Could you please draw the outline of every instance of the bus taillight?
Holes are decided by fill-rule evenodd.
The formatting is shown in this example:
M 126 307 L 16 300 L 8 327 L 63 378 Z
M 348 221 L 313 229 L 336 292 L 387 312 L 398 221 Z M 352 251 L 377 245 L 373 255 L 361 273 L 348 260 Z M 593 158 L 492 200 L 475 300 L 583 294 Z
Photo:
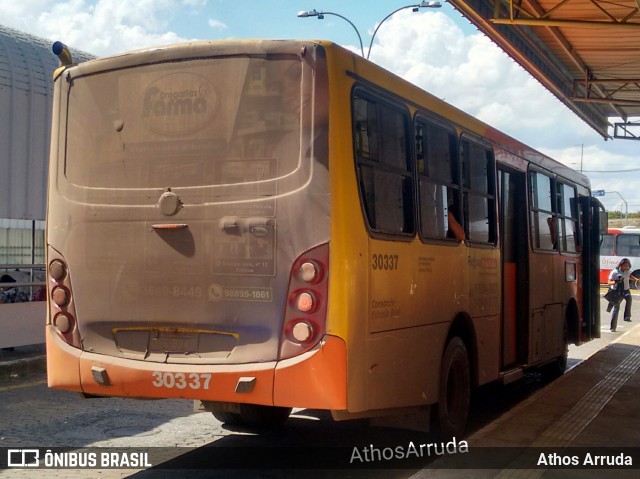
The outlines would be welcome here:
M 328 288 L 329 245 L 325 244 L 312 249 L 302 255 L 294 262 L 290 276 L 280 350 L 280 359 L 289 358 L 307 351 L 316 345 L 324 335 L 326 319 Z
M 296 294 L 295 303 L 296 307 L 300 312 L 307 313 L 313 312 L 317 303 L 316 302 L 312 291 L 304 291 Z
M 314 332 L 312 325 L 311 325 L 305 321 L 300 321 L 295 324 L 291 330 L 291 334 L 295 340 L 303 344 L 313 338 Z
M 304 282 L 314 284 L 318 282 L 322 279 L 322 272 L 319 265 L 316 262 L 308 261 L 301 264 L 297 272 L 298 277 Z
M 66 274 L 66 265 L 62 261 L 58 260 L 53 260 L 49 265 L 49 274 L 56 282 L 60 282 L 65 278 Z
M 53 322 L 54 326 L 58 329 L 58 331 L 64 335 L 70 333 L 73 329 L 75 324 L 75 320 L 70 314 L 66 313 L 59 313 L 54 317 Z
M 53 288 L 51 295 L 53 301 L 58 307 L 62 308 L 68 305 L 70 300 L 70 292 L 66 287 L 62 286 L 57 286 Z
M 68 343 L 76 347 L 80 347 L 80 339 L 77 327 L 76 314 L 71 285 L 70 277 L 67 264 L 61 256 L 51 248 L 49 250 L 49 257 L 55 257 L 48 264 L 47 272 L 49 277 L 48 281 L 50 302 L 49 303 L 51 322 L 63 339 Z

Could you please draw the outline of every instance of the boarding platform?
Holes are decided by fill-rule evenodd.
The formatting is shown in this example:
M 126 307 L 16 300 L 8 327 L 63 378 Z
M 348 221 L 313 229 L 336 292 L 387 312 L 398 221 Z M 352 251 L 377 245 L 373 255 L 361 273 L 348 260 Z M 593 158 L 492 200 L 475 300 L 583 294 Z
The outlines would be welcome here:
M 640 477 L 640 315 L 636 314 L 633 323 L 620 321 L 618 333 L 609 333 L 609 316 L 602 306 L 602 335 L 616 335 L 612 342 L 512 409 L 493 422 L 467 437 L 469 453 L 444 455 L 412 477 L 417 479 L 432 478 L 566 478 L 604 478 Z M 634 311 L 640 307 L 640 297 L 635 297 Z

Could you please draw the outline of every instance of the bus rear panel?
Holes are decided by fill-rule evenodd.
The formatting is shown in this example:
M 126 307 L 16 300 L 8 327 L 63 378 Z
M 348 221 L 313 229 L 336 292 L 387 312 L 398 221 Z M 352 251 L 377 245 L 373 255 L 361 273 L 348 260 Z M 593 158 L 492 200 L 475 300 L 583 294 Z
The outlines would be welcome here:
M 321 49 L 304 51 L 298 43 L 284 42 L 265 48 L 260 44 L 239 42 L 222 48 L 203 43 L 157 50 L 94 61 L 64 70 L 56 80 L 55 109 L 47 230 L 50 300 L 47 333 L 50 385 L 97 395 L 194 398 L 268 405 L 291 405 L 287 394 L 278 394 L 278 380 L 288 389 L 291 377 L 317 386 L 300 385 L 305 405 L 332 408 L 345 407 L 345 344 L 338 338 L 325 337 L 329 271 L 329 208 L 326 111 L 327 78 Z M 335 372 L 328 378 L 319 377 L 329 367 Z M 318 354 L 323 350 L 335 350 L 337 354 Z

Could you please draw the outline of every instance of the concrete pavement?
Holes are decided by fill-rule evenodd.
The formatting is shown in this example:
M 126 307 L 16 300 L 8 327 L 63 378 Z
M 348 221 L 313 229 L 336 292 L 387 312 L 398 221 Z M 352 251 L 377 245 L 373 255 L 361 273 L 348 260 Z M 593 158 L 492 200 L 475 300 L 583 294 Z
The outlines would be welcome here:
M 31 374 L 45 372 L 46 370 L 46 351 L 44 343 L 35 345 L 0 349 L 0 385 L 19 378 L 27 377 Z

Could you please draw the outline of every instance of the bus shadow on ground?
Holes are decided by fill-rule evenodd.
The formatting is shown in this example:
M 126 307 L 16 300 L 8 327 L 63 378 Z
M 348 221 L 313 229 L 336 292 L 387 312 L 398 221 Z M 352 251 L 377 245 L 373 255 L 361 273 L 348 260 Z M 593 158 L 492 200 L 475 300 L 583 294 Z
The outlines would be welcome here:
M 358 478 L 409 477 L 418 470 L 411 461 L 403 465 L 401 461 L 388 462 L 383 455 L 384 449 L 406 448 L 412 441 L 418 449 L 421 444 L 439 441 L 435 435 L 421 432 L 390 428 L 371 427 L 366 420 L 342 422 L 333 422 L 326 411 L 303 410 L 290 417 L 285 426 L 277 429 L 265 430 L 252 429 L 224 425 L 225 429 L 234 433 L 196 449 L 188 450 L 174 458 L 145 471 L 140 472 L 130 477 L 137 478 L 175 477 L 175 473 L 187 471 L 190 478 L 220 478 L 233 477 L 254 478 L 325 477 L 329 476 Z M 372 449 L 380 451 L 379 458 Z
M 174 457 L 152 468 L 129 477 L 138 478 L 175 477 L 176 471 L 189 471 L 189 478 L 211 478 L 236 477 L 259 478 L 320 477 L 380 478 L 385 477 L 402 478 L 409 477 L 441 456 L 437 453 L 447 448 L 447 455 L 459 447 L 464 438 L 456 438 L 454 442 L 441 440 L 436 434 L 401 429 L 370 426 L 367 420 L 333 422 L 328 411 L 308 410 L 296 411 L 282 428 L 263 430 L 227 425 L 222 426 L 231 434 L 199 448 L 174 452 Z M 548 382 L 539 373 L 528 373 L 522 380 L 508 385 L 493 384 L 479 388 L 473 393 L 467 437 L 545 386 Z M 420 455 L 398 459 L 398 447 L 407 456 L 412 446 Z

